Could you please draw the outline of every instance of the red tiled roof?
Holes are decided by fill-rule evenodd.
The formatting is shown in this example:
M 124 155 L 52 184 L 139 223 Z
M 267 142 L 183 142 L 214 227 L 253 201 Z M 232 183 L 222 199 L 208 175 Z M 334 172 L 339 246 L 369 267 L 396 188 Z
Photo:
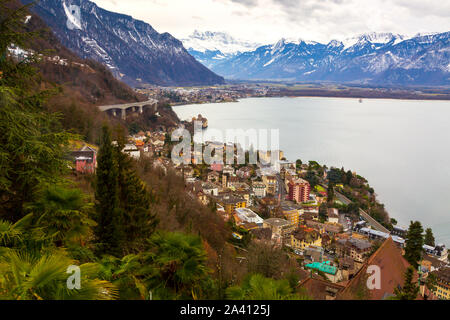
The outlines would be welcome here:
M 387 296 L 394 294 L 394 289 L 403 285 L 405 270 L 409 267 L 409 263 L 402 257 L 401 249 L 396 246 L 391 237 L 389 237 L 371 257 L 366 262 L 354 277 L 340 294 L 338 299 L 349 300 L 356 299 L 381 300 Z M 367 287 L 366 283 L 368 275 L 367 272 L 367 268 L 371 265 L 376 265 L 380 267 L 381 276 L 380 280 L 382 288 L 369 290 Z M 415 282 L 417 279 L 417 273 L 415 273 Z
M 309 277 L 301 282 L 298 287 L 305 289 L 308 295 L 315 300 L 326 300 L 328 295 L 329 299 L 332 299 L 332 292 L 335 296 L 345 288 L 342 284 L 333 283 L 320 279 L 313 275 L 313 278 Z

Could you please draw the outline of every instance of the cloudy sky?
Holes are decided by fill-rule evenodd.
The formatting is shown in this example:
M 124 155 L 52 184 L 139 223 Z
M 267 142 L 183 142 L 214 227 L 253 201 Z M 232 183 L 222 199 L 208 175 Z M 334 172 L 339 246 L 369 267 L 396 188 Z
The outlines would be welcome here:
M 334 39 L 342 39 L 367 32 L 393 32 L 412 36 L 418 33 L 450 31 L 450 1 L 446 0 L 92 0 L 100 6 L 109 10 L 127 14 L 149 23 L 159 32 L 168 32 L 181 39 L 196 30 L 205 31 L 224 31 L 235 37 L 256 42 L 265 43 L 275 42 L 281 38 L 299 38 L 324 42 Z

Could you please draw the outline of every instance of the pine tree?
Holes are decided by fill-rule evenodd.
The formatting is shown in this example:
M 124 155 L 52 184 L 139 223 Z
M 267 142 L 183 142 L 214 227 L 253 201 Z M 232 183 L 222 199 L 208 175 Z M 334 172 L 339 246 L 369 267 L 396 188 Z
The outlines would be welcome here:
M 418 283 L 413 282 L 414 270 L 413 266 L 409 266 L 404 275 L 405 278 L 403 287 L 401 289 L 395 288 L 394 292 L 396 296 L 397 299 L 402 300 L 414 300 L 416 299 L 419 292 L 419 288 L 417 284 Z
M 405 258 L 414 268 L 418 268 L 418 263 L 422 256 L 423 246 L 424 242 L 423 235 L 423 229 L 421 223 L 418 221 L 414 222 L 411 222 L 410 226 L 408 230 L 405 248 Z
M 425 236 L 424 243 L 427 245 L 434 247 L 435 245 L 435 239 L 431 228 L 427 228 L 425 231 Z
M 96 172 L 95 192 L 97 217 L 97 225 L 95 232 L 97 238 L 98 252 L 114 255 L 121 255 L 122 251 L 121 247 L 122 237 L 122 211 L 119 206 L 119 197 L 117 164 L 115 158 L 115 151 L 112 145 L 110 129 L 105 124 L 102 128 L 102 140 L 98 156 L 98 166 Z

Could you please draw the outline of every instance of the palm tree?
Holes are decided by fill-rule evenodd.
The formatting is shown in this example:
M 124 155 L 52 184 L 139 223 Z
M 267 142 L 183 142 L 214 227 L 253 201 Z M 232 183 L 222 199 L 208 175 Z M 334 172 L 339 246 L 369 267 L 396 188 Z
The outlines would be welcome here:
M 170 296 L 170 291 L 175 291 L 175 295 L 182 295 L 195 298 L 200 291 L 202 282 L 206 280 L 209 271 L 205 264 L 207 257 L 201 238 L 197 236 L 180 233 L 181 232 L 169 233 L 161 232 L 152 236 L 149 242 L 151 247 L 151 251 L 144 256 L 144 265 L 153 267 L 147 269 L 143 274 L 148 274 L 149 287 L 155 287 L 157 284 L 159 288 L 168 289 L 169 291 L 163 290 L 165 294 Z
M 100 265 L 100 275 L 102 279 L 110 281 L 119 289 L 120 299 L 126 299 L 143 300 L 149 298 L 149 292 L 143 282 L 141 275 L 146 273 L 141 271 L 149 269 L 142 266 L 141 255 L 126 255 L 121 259 L 107 255 L 103 256 L 99 263 Z
M 9 246 L 15 244 L 23 239 L 23 228 L 24 224 L 32 218 L 32 215 L 28 215 L 23 218 L 15 223 L 14 224 L 8 221 L 0 220 L 0 246 Z
M 9 249 L 4 247 L 0 249 L 0 299 L 25 300 L 65 300 L 69 299 L 82 300 L 89 300 L 93 299 L 104 300 L 113 299 L 117 297 L 118 293 L 116 288 L 108 281 L 100 280 L 96 278 L 99 268 L 97 264 L 89 263 L 80 266 L 81 288 L 70 290 L 67 285 L 67 280 L 70 275 L 66 272 L 68 267 L 77 263 L 68 257 L 61 251 L 48 252 L 43 254 L 36 254 L 29 251 Z
M 228 299 L 235 300 L 308 300 L 309 298 L 305 295 L 301 295 L 293 292 L 287 280 L 275 280 L 270 278 L 266 278 L 258 273 L 247 277 L 243 282 L 242 286 L 236 286 L 227 288 L 226 293 Z
M 46 234 L 53 235 L 55 241 L 58 246 L 62 246 L 63 242 L 72 241 L 81 241 L 83 237 L 87 235 L 91 227 L 97 225 L 88 215 L 94 205 L 86 202 L 84 194 L 78 189 L 70 189 L 60 186 L 50 186 L 42 191 L 42 194 L 38 201 L 29 207 L 37 218 L 35 224 L 43 228 Z

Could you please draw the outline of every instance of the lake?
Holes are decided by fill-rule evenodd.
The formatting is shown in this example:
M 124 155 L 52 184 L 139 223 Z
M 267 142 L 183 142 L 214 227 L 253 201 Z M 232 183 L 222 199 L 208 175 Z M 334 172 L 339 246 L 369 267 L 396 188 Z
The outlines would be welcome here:
M 222 129 L 225 135 L 225 129 L 280 129 L 280 147 L 284 152 L 286 158 L 293 161 L 300 159 L 304 162 L 315 160 L 328 166 L 342 167 L 356 172 L 367 179 L 378 195 L 379 202 L 383 202 L 391 217 L 397 219 L 400 226 L 408 227 L 410 220 L 420 220 L 424 227 L 432 227 L 436 240 L 450 246 L 450 101 L 421 101 L 411 100 L 365 99 L 360 103 L 358 99 L 305 97 L 293 98 L 249 98 L 233 103 L 208 104 L 177 106 L 173 108 L 181 120 L 189 119 L 200 113 L 208 119 L 209 129 Z

